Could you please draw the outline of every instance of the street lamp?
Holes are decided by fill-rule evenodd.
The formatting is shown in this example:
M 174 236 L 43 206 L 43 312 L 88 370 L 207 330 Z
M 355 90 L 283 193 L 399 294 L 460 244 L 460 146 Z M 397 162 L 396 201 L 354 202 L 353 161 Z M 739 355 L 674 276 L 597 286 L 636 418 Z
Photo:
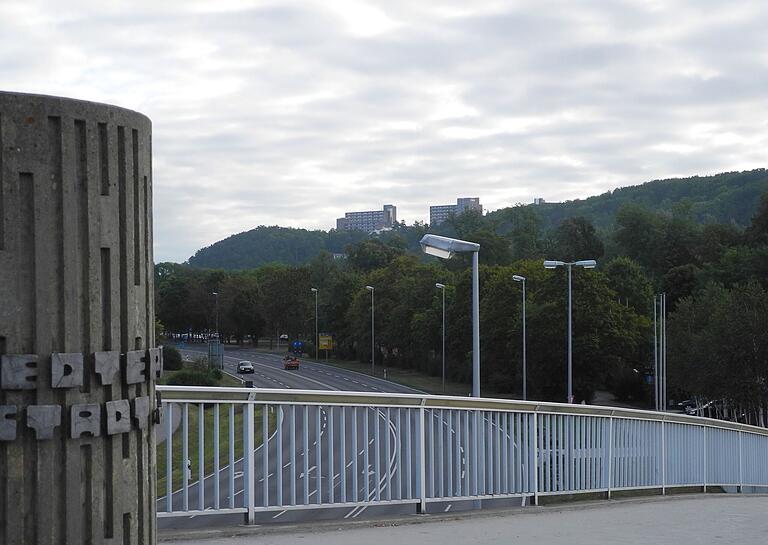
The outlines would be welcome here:
M 314 340 L 316 356 L 316 360 L 320 359 L 319 358 L 319 349 L 318 344 L 319 346 L 318 323 L 318 289 L 313 287 L 312 286 L 311 290 L 315 295 L 315 336 Z
M 212 294 L 215 298 L 215 312 L 216 320 L 215 324 L 216 334 L 217 340 L 218 338 L 220 342 L 219 327 L 219 303 L 218 292 L 212 292 Z
M 543 262 L 546 269 L 554 269 L 560 266 L 566 267 L 568 274 L 568 334 L 567 373 L 568 403 L 573 403 L 572 363 L 572 272 L 572 268 L 575 266 L 587 269 L 591 269 L 596 267 L 596 260 L 582 260 L 574 262 L 566 262 L 560 261 L 548 260 Z
M 523 400 L 527 400 L 527 375 L 526 352 L 526 278 L 519 275 L 513 275 L 513 280 L 522 283 L 522 386 Z
M 472 309 L 473 331 L 473 376 L 472 393 L 473 397 L 480 397 L 480 346 L 479 323 L 479 272 L 478 259 L 480 244 L 431 234 L 425 234 L 420 242 L 423 252 L 446 260 L 458 253 L 472 252 Z
M 436 283 L 435 287 L 441 290 L 442 296 L 442 347 L 441 351 L 442 359 L 442 390 L 444 394 L 445 392 L 445 328 L 445 285 L 441 283 Z
M 366 289 L 370 291 L 371 295 L 371 359 L 372 357 L 371 365 L 372 375 L 376 376 L 375 375 L 375 342 L 374 331 L 375 333 L 374 324 L 374 287 L 366 285 Z

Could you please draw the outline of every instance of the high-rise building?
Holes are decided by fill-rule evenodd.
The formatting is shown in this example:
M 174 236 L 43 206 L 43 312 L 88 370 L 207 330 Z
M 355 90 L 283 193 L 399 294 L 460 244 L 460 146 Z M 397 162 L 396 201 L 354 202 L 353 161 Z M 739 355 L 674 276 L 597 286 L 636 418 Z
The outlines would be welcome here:
M 455 205 L 440 205 L 430 206 L 430 225 L 434 226 L 438 225 L 446 220 L 451 216 L 457 216 L 469 210 L 474 210 L 482 214 L 482 207 L 478 197 L 466 198 L 458 198 Z
M 346 212 L 344 218 L 337 218 L 336 228 L 339 230 L 358 230 L 368 232 L 372 232 L 384 229 L 391 229 L 397 221 L 397 217 L 396 206 L 389 204 L 383 206 L 383 210 L 374 211 Z
M 533 204 L 536 205 L 540 205 L 545 203 L 545 202 L 544 198 L 538 197 L 536 198 L 534 198 Z

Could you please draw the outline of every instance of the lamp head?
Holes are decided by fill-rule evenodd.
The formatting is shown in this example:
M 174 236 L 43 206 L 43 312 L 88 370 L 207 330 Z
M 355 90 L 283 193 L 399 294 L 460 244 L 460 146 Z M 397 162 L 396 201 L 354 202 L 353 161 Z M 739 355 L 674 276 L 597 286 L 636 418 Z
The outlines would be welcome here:
M 574 265 L 583 267 L 583 268 L 587 269 L 591 269 L 596 267 L 596 261 L 594 260 L 580 260 L 582 261 L 577 261 Z
M 559 261 L 551 260 L 548 260 L 544 261 L 544 268 L 549 269 L 554 269 L 559 266 L 563 266 L 565 262 Z
M 476 243 L 430 234 L 425 234 L 419 242 L 423 251 L 428 254 L 445 259 L 451 258 L 455 253 L 466 252 L 478 252 L 481 246 Z
M 314 293 L 318 292 L 318 289 L 313 287 L 311 288 L 311 292 L 316 292 Z
M 512 279 L 517 282 L 523 282 L 527 279 L 525 277 L 518 275 L 513 275 Z
M 436 283 L 435 286 L 436 288 L 441 289 L 445 289 L 445 285 L 441 283 Z
M 370 291 L 374 291 L 374 287 L 367 285 L 366 284 L 365 288 Z

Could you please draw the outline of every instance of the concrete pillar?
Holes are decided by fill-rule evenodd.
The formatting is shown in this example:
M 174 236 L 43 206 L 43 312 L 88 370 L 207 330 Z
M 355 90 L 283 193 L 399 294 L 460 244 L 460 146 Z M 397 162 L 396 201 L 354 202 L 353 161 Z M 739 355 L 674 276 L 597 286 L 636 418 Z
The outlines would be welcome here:
M 155 349 L 151 196 L 151 121 L 141 114 L 112 106 L 62 98 L 0 92 L 0 543 L 11 545 L 112 544 L 150 544 L 155 542 L 154 382 L 162 364 L 160 350 Z

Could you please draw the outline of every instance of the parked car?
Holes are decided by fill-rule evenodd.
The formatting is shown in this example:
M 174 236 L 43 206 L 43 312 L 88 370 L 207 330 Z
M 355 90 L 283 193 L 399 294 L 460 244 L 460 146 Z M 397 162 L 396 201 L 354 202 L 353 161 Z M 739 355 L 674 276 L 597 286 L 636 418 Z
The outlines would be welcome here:
M 241 361 L 238 363 L 237 372 L 240 374 L 253 374 L 255 371 L 252 362 L 248 361 Z
M 689 415 L 695 415 L 696 413 L 697 401 L 689 399 L 677 403 L 677 408 L 682 412 Z

